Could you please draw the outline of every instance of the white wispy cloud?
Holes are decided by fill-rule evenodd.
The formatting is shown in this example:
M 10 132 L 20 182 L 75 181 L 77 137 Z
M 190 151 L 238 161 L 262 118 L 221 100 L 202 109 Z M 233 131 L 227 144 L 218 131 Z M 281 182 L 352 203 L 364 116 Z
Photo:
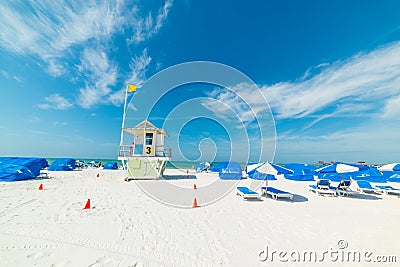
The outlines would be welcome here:
M 399 120 L 400 120 L 400 96 L 393 98 L 388 100 L 384 109 L 384 113 L 382 115 L 383 118 L 393 118 Z
M 117 78 L 117 68 L 115 64 L 109 60 L 107 55 L 104 50 L 88 48 L 84 51 L 79 69 L 81 72 L 86 74 L 86 84 L 85 88 L 81 88 L 77 101 L 80 106 L 84 108 L 89 108 L 98 103 L 107 103 L 108 99 L 107 97 L 112 91 L 111 86 L 115 85 Z
M 0 70 L 0 74 L 7 79 L 11 80 L 12 79 L 18 82 L 21 82 L 22 80 L 22 78 L 16 75 L 13 75 L 8 72 L 4 70 Z
M 0 1 L 0 48 L 19 56 L 28 56 L 32 58 L 50 74 L 55 77 L 64 76 L 75 84 L 82 83 L 86 86 L 79 89 L 77 104 L 85 109 L 97 104 L 111 104 L 120 105 L 121 101 L 120 89 L 116 93 L 114 87 L 117 78 L 138 83 L 138 79 L 144 79 L 141 69 L 146 68 L 151 59 L 145 49 L 144 66 L 135 66 L 129 78 L 117 77 L 118 66 L 110 60 L 110 55 L 116 49 L 113 45 L 113 39 L 116 35 L 133 33 L 132 42 L 137 43 L 146 41 L 157 33 L 165 22 L 173 2 L 172 0 L 166 0 L 154 16 L 151 11 L 140 10 L 140 1 L 111 0 L 67 1 L 28 0 L 24 1 Z M 50 108 L 51 104 L 41 104 L 41 108 Z M 139 11 L 147 14 L 142 17 Z M 6 71 L 1 74 L 8 77 Z M 82 62 L 77 66 L 75 61 Z M 140 59 L 135 64 L 141 64 Z
M 133 58 L 129 64 L 130 68 L 130 72 L 127 79 L 125 80 L 125 84 L 134 84 L 139 87 L 143 84 L 146 79 L 146 72 L 149 65 L 152 59 L 147 53 L 147 49 L 144 49 L 140 55 Z M 125 96 L 125 92 L 126 88 L 124 87 L 119 90 L 110 94 L 109 99 L 111 103 L 117 106 L 123 104 Z
M 398 97 L 400 97 L 400 41 L 367 53 L 360 53 L 344 61 L 340 61 L 330 64 L 323 64 L 319 73 L 312 76 L 307 72 L 303 78 L 295 82 L 283 82 L 271 85 L 261 85 L 260 89 L 267 100 L 274 114 L 277 119 L 300 118 L 316 115 L 326 117 L 330 114 L 345 116 L 363 114 L 376 116 L 384 113 L 383 117 L 388 118 L 397 112 Z M 217 99 L 227 103 L 235 110 L 244 111 L 242 104 L 237 101 L 239 94 L 246 95 L 246 102 L 256 113 L 266 108 L 264 99 L 257 97 L 254 93 L 254 86 L 247 84 L 241 84 L 234 94 L 225 90 L 216 91 Z
M 58 76 L 60 70 L 59 66 L 54 73 L 55 64 L 54 60 L 65 56 L 66 50 L 73 46 L 82 44 L 92 39 L 100 41 L 108 39 L 112 33 L 122 28 L 125 24 L 125 17 L 122 15 L 123 1 L 63 1 L 63 3 L 51 1 L 39 0 L 29 0 L 25 1 L 2 1 L 0 5 L 0 46 L 9 51 L 21 55 L 35 55 L 49 64 L 49 72 Z M 126 15 L 133 15 L 129 8 Z
M 73 107 L 73 104 L 72 104 L 66 99 L 58 94 L 52 94 L 52 95 L 45 97 L 45 99 L 46 103 L 39 104 L 38 107 L 42 109 L 51 109 L 62 110 L 66 110 Z
M 278 118 L 303 117 L 314 113 L 334 104 L 338 106 L 336 110 L 342 113 L 352 112 L 351 108 L 340 110 L 342 106 L 351 105 L 370 105 L 372 110 L 379 109 L 387 100 L 400 94 L 400 77 L 398 74 L 400 71 L 400 43 L 396 42 L 387 46 L 377 49 L 368 53 L 360 53 L 345 61 L 339 61 L 332 64 L 323 69 L 320 73 L 306 80 L 298 82 L 284 82 L 269 86 L 267 85 L 262 86 L 262 90 Z
M 158 13 L 154 21 L 153 17 L 150 11 L 147 16 L 142 18 L 140 17 L 134 20 L 135 32 L 133 36 L 128 40 L 129 42 L 138 43 L 142 42 L 150 38 L 160 30 L 164 23 L 167 17 L 173 2 L 172 0 L 166 0 L 163 7 L 159 9 Z

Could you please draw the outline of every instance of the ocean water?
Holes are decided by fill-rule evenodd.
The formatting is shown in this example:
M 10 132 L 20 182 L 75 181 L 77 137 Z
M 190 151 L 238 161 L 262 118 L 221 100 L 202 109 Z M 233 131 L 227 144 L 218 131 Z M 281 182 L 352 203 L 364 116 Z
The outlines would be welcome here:
M 194 168 L 195 165 L 200 162 L 179 161 L 168 161 L 166 167 L 168 169 L 190 169 Z M 82 160 L 86 163 L 93 161 L 97 161 L 102 163 L 102 165 L 106 164 L 108 162 L 118 162 L 118 166 L 122 166 L 122 161 L 115 159 L 92 158 L 76 158 L 76 160 Z M 53 162 L 59 158 L 46 158 L 47 162 L 48 160 L 49 165 Z M 246 167 L 246 163 L 240 163 L 242 167 Z M 216 162 L 212 163 L 217 165 L 221 162 Z
M 184 161 L 169 161 L 171 162 L 167 162 L 167 164 L 166 168 L 171 169 L 191 169 L 196 163 Z M 105 163 L 109 162 L 118 162 L 118 166 L 122 166 L 122 161 L 120 160 L 114 159 L 94 158 L 76 158 L 76 160 L 82 160 L 86 163 L 93 161 L 101 162 L 103 166 Z M 47 162 L 48 160 L 49 165 L 53 162 L 59 158 L 46 158 Z

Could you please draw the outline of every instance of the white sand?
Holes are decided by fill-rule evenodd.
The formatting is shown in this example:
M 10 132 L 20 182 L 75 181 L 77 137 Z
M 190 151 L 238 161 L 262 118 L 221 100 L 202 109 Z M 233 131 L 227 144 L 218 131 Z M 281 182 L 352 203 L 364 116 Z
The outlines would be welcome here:
M 307 190 L 309 182 L 294 182 L 283 179 L 268 182 L 272 186 L 296 193 L 295 202 L 266 199 L 259 201 L 244 201 L 233 191 L 216 203 L 196 209 L 179 209 L 162 204 L 149 197 L 139 189 L 136 183 L 123 181 L 124 175 L 123 171 L 86 170 L 70 172 L 51 172 L 50 179 L 5 183 L 0 183 L 0 266 L 313 266 L 307 262 L 280 262 L 276 255 L 272 263 L 270 256 L 264 263 L 258 259 L 259 252 L 268 246 L 269 251 L 316 251 L 321 259 L 324 250 L 333 251 L 338 249 L 338 240 L 348 241 L 348 248 L 340 251 L 371 251 L 374 255 L 397 255 L 397 265 L 400 261 L 400 199 L 395 196 L 376 196 L 380 199 L 360 198 L 326 197 L 317 196 Z M 197 174 L 197 180 L 173 180 L 174 184 L 190 187 L 195 183 L 200 187 L 216 179 L 216 174 Z M 387 266 L 391 264 L 365 263 L 332 263 L 327 256 L 325 261 L 314 266 L 347 266 L 351 265 L 368 266 Z M 89 210 L 82 210 L 89 197 L 93 208 Z M 156 186 L 167 181 L 148 181 Z M 43 191 L 37 190 L 41 182 L 45 186 Z M 242 180 L 239 184 L 248 185 L 250 180 Z M 198 198 L 198 204 L 202 205 L 202 199 Z

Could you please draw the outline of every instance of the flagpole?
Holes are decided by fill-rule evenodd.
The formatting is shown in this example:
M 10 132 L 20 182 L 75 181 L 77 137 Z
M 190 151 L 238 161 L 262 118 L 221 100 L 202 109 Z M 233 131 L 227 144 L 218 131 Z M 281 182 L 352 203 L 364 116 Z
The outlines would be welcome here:
M 128 83 L 126 86 L 125 95 L 124 106 L 122 122 L 121 132 L 120 143 L 120 148 L 121 148 L 123 141 L 123 130 L 125 121 L 126 113 L 127 98 L 128 88 Z

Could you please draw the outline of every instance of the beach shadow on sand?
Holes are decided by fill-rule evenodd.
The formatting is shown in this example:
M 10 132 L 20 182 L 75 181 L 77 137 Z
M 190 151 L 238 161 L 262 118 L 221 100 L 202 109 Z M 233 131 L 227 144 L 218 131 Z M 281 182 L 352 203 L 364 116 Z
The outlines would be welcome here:
M 358 193 L 360 194 L 356 194 L 345 196 L 344 197 L 355 199 L 366 200 L 381 200 L 383 199 L 381 195 L 380 194 L 376 194 L 370 193 L 369 194 L 363 193 Z
M 301 195 L 295 194 L 293 194 L 293 198 L 292 200 L 288 198 L 279 198 L 276 201 L 281 201 L 291 203 L 296 203 L 307 202 L 309 200 L 308 198 Z M 271 197 L 270 195 L 267 200 L 274 200 L 274 201 L 276 200 Z M 264 197 L 266 196 L 264 195 L 263 195 Z
M 160 180 L 182 180 L 197 179 L 196 175 L 163 175 L 161 179 L 160 177 Z

